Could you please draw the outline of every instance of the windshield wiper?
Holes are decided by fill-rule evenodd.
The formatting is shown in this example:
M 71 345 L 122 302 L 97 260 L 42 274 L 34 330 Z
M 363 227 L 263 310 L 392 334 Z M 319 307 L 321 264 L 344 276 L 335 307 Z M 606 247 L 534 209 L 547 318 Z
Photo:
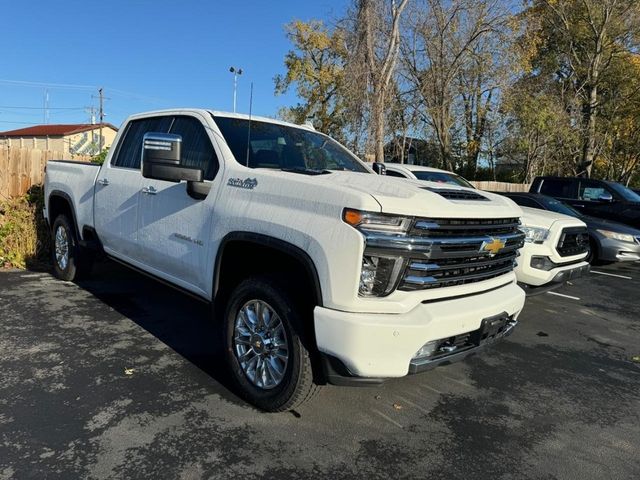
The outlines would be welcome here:
M 309 175 L 319 175 L 328 174 L 332 171 L 324 169 L 320 170 L 321 169 L 315 169 L 300 167 L 293 167 L 291 168 L 282 168 L 279 170 L 287 172 L 304 174 Z

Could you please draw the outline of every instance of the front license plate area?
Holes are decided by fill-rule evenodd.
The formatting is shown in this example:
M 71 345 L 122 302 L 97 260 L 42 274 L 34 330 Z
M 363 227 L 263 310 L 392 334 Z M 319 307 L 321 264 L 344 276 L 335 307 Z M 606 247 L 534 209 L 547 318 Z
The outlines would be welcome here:
M 509 316 L 505 313 L 483 319 L 481 325 L 480 329 L 475 332 L 474 338 L 474 342 L 477 346 L 494 340 L 499 337 L 504 333 L 508 326 Z

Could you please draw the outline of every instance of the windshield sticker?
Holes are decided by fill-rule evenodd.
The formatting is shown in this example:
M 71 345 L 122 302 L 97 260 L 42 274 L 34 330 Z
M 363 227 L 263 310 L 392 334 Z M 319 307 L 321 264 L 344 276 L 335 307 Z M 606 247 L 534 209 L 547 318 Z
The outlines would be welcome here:
M 253 189 L 259 184 L 256 178 L 250 179 L 252 178 L 247 178 L 243 180 L 239 178 L 229 178 L 227 185 L 229 186 L 246 189 Z

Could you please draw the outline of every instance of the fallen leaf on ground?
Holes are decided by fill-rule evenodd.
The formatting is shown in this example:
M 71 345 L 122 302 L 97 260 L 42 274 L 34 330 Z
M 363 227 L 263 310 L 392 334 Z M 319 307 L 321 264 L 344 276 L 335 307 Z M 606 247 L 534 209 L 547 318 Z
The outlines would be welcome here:
M 640 363 L 640 355 L 635 355 L 637 356 L 633 356 L 632 359 L 633 362 Z
M 124 371 L 125 375 L 133 375 L 134 371 L 134 369 L 132 368 L 125 368 Z
M 402 405 L 395 403 L 393 404 L 393 408 L 397 410 L 401 410 L 403 408 Z

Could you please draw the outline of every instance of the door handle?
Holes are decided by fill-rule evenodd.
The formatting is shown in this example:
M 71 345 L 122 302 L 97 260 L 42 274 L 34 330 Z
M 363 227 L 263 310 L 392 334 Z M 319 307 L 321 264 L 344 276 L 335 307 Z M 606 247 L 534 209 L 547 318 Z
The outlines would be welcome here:
M 150 187 L 146 187 L 142 188 L 142 193 L 150 195 L 155 195 L 157 194 L 157 190 L 152 186 L 148 186 Z
M 105 178 L 98 180 L 97 183 L 103 186 L 108 186 L 109 184 L 109 182 L 107 178 Z

